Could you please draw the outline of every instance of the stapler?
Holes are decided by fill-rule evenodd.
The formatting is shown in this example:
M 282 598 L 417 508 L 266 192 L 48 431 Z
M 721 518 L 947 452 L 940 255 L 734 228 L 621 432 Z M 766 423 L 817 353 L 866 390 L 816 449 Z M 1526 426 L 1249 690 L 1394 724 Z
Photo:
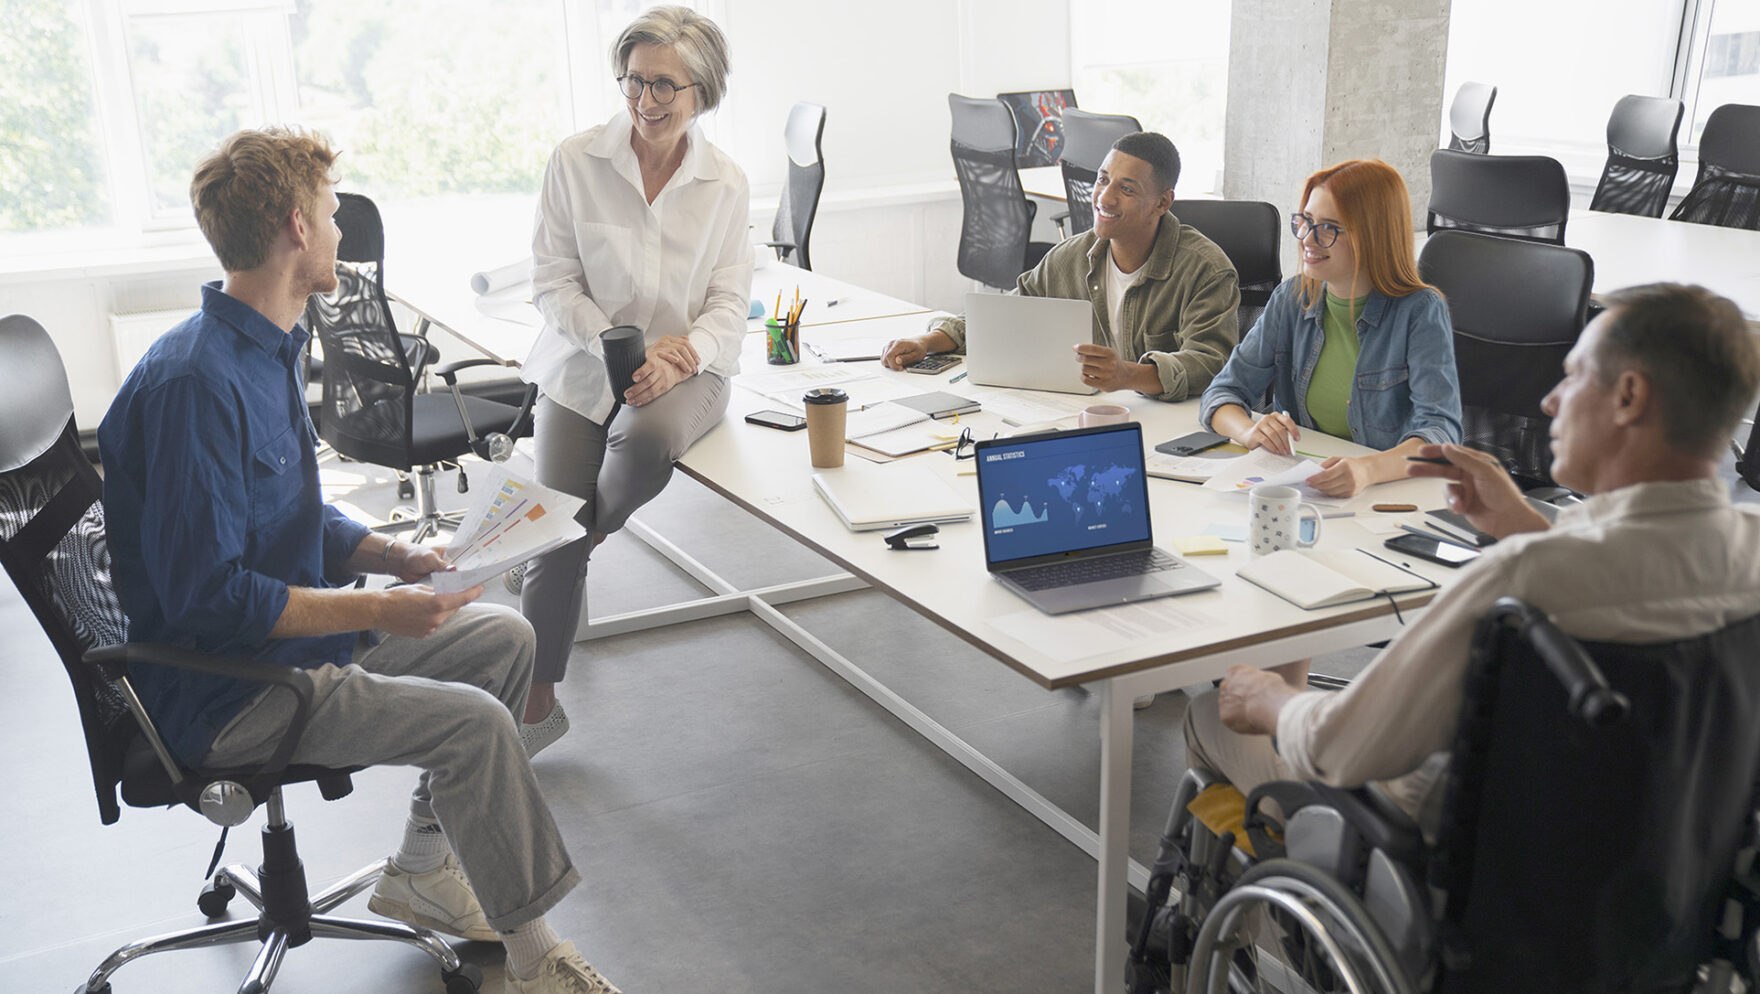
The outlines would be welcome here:
M 890 548 L 896 550 L 919 550 L 938 549 L 939 545 L 935 537 L 938 533 L 938 526 L 932 523 L 905 526 L 885 534 L 884 539 Z

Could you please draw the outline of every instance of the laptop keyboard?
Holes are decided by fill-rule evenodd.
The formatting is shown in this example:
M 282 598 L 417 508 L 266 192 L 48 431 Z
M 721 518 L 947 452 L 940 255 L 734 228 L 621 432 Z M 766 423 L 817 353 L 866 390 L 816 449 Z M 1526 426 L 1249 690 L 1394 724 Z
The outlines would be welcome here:
M 1007 572 L 1010 579 L 1027 590 L 1036 591 L 1140 575 L 1185 567 L 1184 562 L 1158 549 L 1071 560 Z

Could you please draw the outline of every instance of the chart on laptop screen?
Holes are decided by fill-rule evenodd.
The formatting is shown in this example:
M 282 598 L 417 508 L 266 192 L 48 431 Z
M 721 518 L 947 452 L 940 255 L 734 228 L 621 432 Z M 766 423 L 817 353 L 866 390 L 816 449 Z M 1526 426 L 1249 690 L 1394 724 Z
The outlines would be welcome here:
M 1145 540 L 1150 537 L 1140 438 L 1135 430 L 1037 439 L 988 448 L 980 454 L 980 482 L 989 556 L 992 563 Z

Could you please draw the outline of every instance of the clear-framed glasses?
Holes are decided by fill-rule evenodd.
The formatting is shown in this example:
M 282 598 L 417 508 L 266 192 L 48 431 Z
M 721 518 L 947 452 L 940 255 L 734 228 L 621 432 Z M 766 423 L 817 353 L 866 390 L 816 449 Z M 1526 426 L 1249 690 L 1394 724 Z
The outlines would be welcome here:
M 1344 230 L 1332 222 L 1318 222 L 1312 216 L 1305 213 L 1298 212 L 1290 214 L 1289 223 L 1291 232 L 1298 243 L 1312 236 L 1314 242 L 1318 248 L 1331 248 L 1336 242 Z
M 677 84 L 666 78 L 649 81 L 636 74 L 630 73 L 616 78 L 621 92 L 628 100 L 635 101 L 640 99 L 644 89 L 649 90 L 656 102 L 663 105 L 672 103 L 679 91 L 690 88 L 699 84 Z

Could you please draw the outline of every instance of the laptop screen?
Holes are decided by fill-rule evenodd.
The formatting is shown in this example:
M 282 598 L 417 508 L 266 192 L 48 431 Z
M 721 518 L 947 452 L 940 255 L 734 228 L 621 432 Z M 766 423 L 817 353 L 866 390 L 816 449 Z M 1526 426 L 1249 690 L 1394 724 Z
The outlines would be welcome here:
M 1011 563 L 1151 540 L 1151 530 L 1140 425 L 1129 423 L 1084 430 L 999 439 L 978 443 L 975 455 L 986 557 L 992 568 Z

